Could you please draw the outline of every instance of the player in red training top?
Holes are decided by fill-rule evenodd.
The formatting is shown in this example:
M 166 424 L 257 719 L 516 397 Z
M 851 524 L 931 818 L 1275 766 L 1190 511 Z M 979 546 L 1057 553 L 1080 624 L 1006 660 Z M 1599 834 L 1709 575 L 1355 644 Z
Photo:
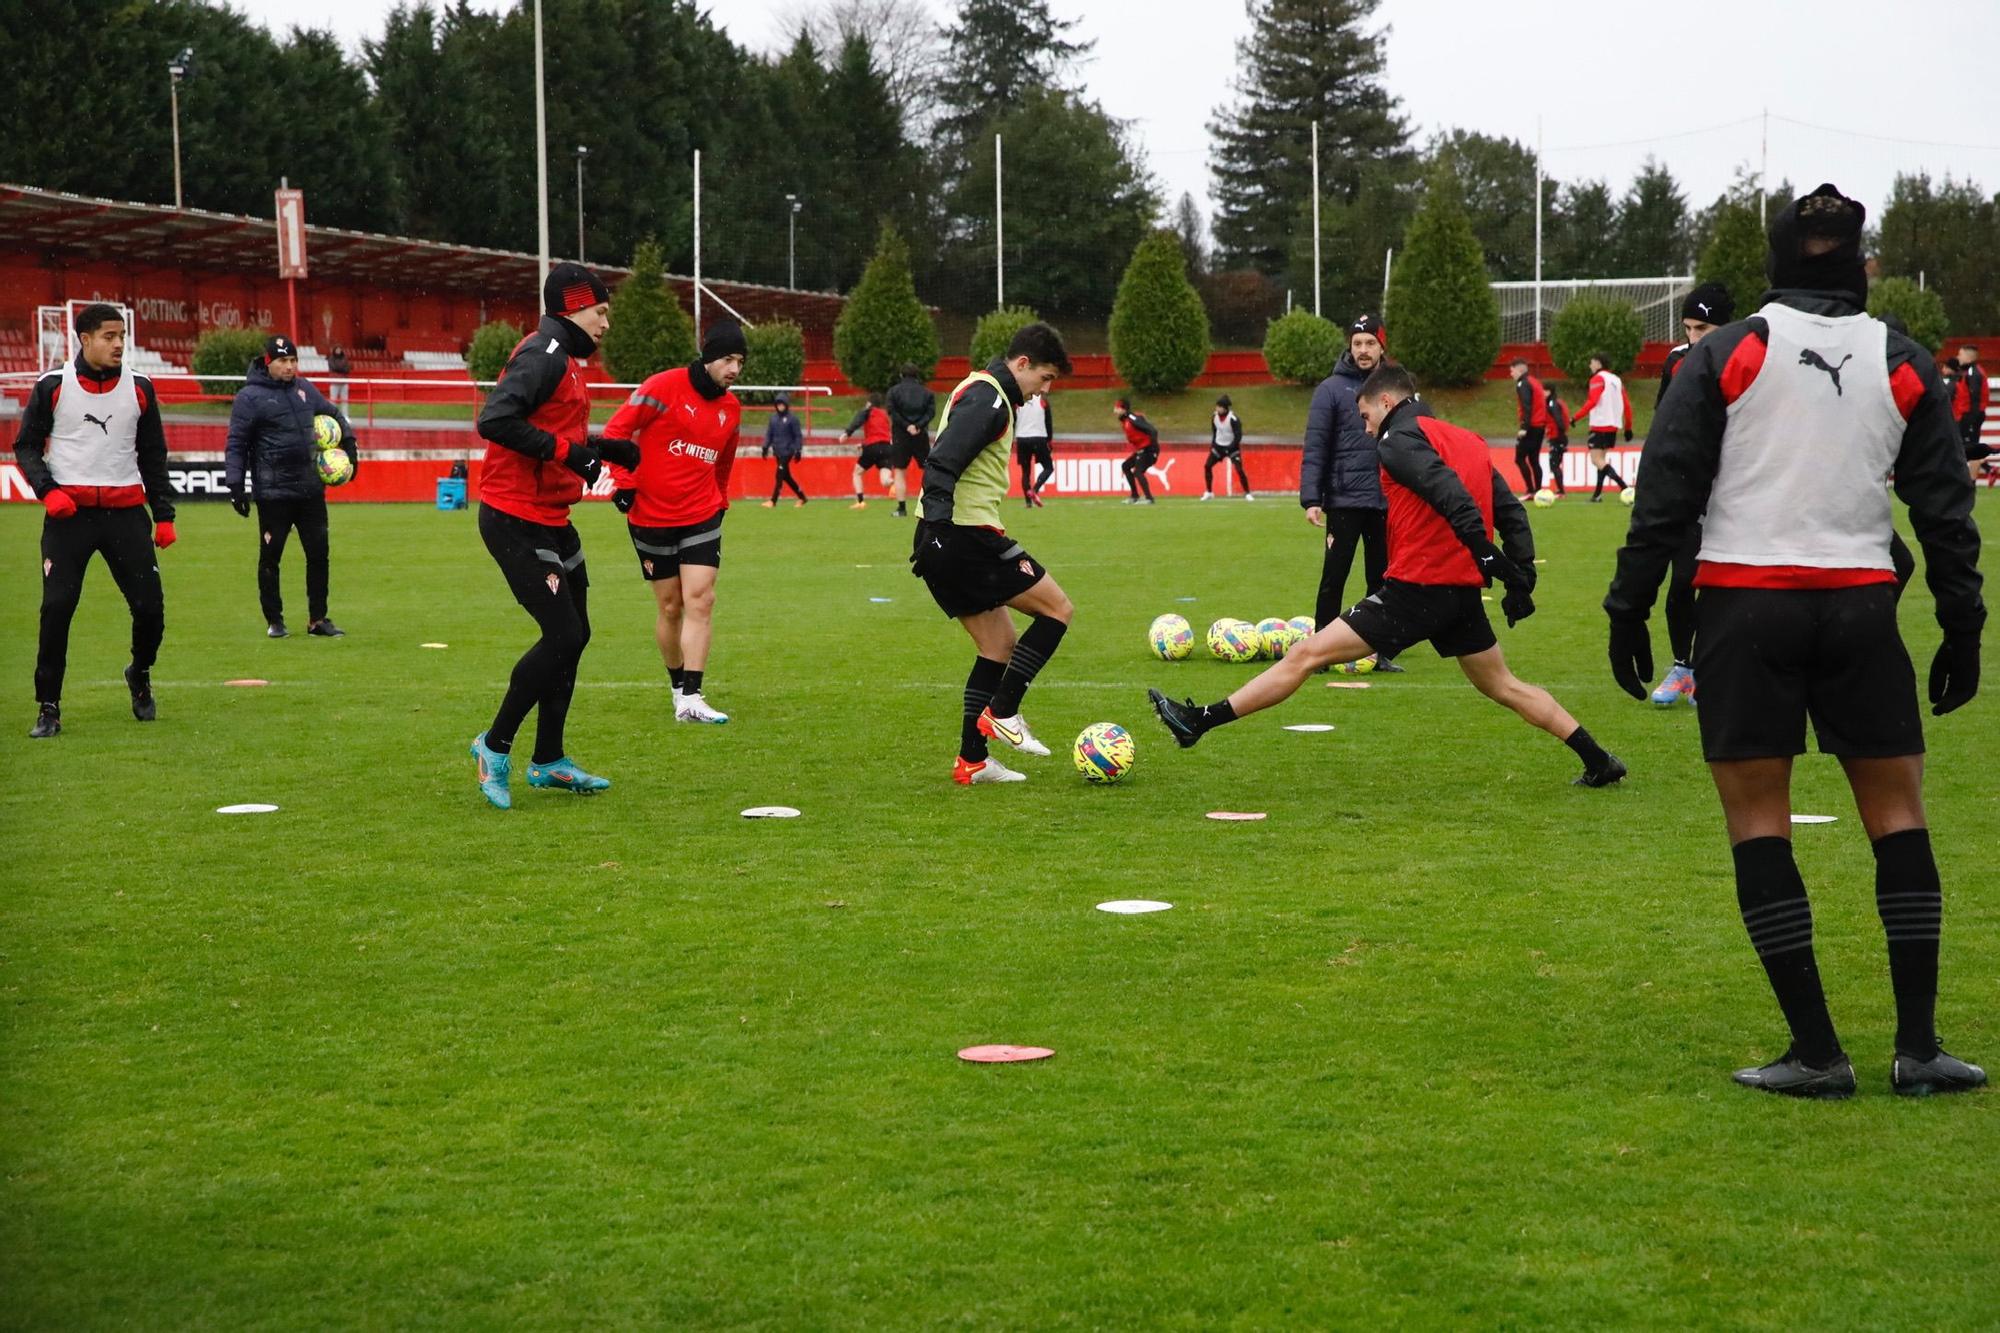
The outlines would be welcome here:
M 636 468 L 613 467 L 616 506 L 625 513 L 640 567 L 657 603 L 656 642 L 670 676 L 676 721 L 727 724 L 729 716 L 709 706 L 703 694 L 729 479 L 737 446 L 742 407 L 730 390 L 742 374 L 747 348 L 741 328 L 725 321 L 710 328 L 695 362 L 650 376 L 606 425 L 606 438 L 636 441 L 639 457 Z

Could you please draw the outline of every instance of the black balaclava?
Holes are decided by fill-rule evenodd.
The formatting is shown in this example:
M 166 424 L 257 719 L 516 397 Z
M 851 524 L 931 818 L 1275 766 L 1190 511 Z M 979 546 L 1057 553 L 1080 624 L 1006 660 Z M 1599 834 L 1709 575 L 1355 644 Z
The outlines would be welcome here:
M 1857 304 L 1865 302 L 1869 285 L 1860 246 L 1866 214 L 1864 205 L 1843 195 L 1829 182 L 1794 201 L 1771 222 L 1768 231 L 1767 275 L 1774 288 L 1841 292 L 1853 295 Z M 1808 256 L 1805 246 L 1810 239 L 1835 242 L 1826 252 Z

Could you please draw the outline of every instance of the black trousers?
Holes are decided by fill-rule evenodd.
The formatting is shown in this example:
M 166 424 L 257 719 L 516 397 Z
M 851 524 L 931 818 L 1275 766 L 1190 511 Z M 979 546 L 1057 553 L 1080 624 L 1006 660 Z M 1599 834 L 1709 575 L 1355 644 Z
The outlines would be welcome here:
M 587 604 L 588 575 L 580 540 L 573 525 L 552 526 L 530 522 L 481 504 L 478 520 L 482 540 L 505 576 L 511 592 L 536 623 L 541 636 L 515 664 L 506 693 L 487 733 L 489 743 L 497 741 L 511 750 L 517 730 L 531 709 L 538 710 L 533 762 L 550 763 L 563 756 L 566 720 L 573 696 L 579 662 L 591 635 Z
M 1515 462 L 1527 492 L 1531 495 L 1542 488 L 1541 454 L 1545 433 L 1543 428 L 1531 427 L 1516 441 Z
M 1131 452 L 1121 464 L 1121 471 L 1127 483 L 1131 498 L 1140 499 L 1142 489 L 1145 498 L 1149 500 L 1153 498 L 1147 471 L 1159 458 L 1158 446 L 1148 446 Z
M 1345 589 L 1357 546 L 1362 548 L 1365 584 L 1364 595 L 1380 591 L 1388 563 L 1386 514 L 1385 510 L 1342 508 L 1325 510 L 1328 539 L 1316 601 L 1315 624 L 1322 629 L 1346 610 Z
M 1212 446 L 1204 465 L 1204 493 L 1213 493 L 1213 472 L 1217 464 L 1225 459 L 1229 461 L 1246 494 L 1251 490 L 1240 448 L 1232 449 Z
M 38 650 L 34 681 L 37 703 L 59 703 L 64 682 L 71 622 L 80 600 L 86 570 L 92 555 L 101 554 L 117 586 L 126 598 L 132 617 L 131 660 L 136 669 L 151 670 L 164 634 L 164 597 L 152 541 L 152 523 L 145 507 L 113 509 L 81 508 L 67 519 L 45 518 L 41 546 L 44 572 Z
M 267 622 L 279 621 L 284 614 L 279 578 L 282 557 L 291 532 L 296 528 L 306 561 L 306 582 L 309 618 L 315 622 L 328 616 L 329 554 L 327 504 L 323 495 L 310 498 L 257 500 L 256 509 L 260 540 L 258 587 L 261 610 Z
M 787 458 L 778 458 L 776 461 L 773 488 L 771 499 L 774 503 L 779 497 L 783 488 L 789 487 L 800 500 L 805 500 L 805 494 L 791 472 L 792 460 Z

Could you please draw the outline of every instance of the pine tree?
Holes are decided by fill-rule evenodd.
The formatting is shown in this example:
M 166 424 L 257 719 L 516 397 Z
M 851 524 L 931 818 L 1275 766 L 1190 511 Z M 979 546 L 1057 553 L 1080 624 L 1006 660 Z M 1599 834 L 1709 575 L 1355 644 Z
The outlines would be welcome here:
M 1209 259 L 1206 229 L 1199 207 L 1190 192 L 1183 191 L 1174 209 L 1172 227 L 1181 246 L 1189 273 L 1198 277 L 1207 272 Z
M 1173 232 L 1156 229 L 1138 244 L 1120 282 L 1109 325 L 1110 348 L 1117 372 L 1132 389 L 1142 392 L 1179 392 L 1204 368 L 1211 349 L 1209 321 L 1200 297 L 1188 279 L 1181 247 Z
M 943 31 L 943 68 L 934 85 L 940 107 L 939 138 L 952 148 L 962 150 L 996 118 L 1020 108 L 1033 90 L 1061 90 L 1065 72 L 1090 51 L 1092 43 L 1072 41 L 1067 36 L 1079 20 L 1054 18 L 1047 0 L 962 0 L 955 21 Z
M 1738 318 L 1745 317 L 1755 309 L 1759 298 L 1767 286 L 1765 264 L 1767 245 L 1763 227 L 1759 224 L 1754 202 L 1727 202 L 1717 210 L 1708 244 L 1702 252 L 1695 272 L 1698 283 L 1719 282 L 1729 289 Z
M 1427 386 L 1474 384 L 1492 364 L 1502 342 L 1498 306 L 1490 288 L 1481 246 L 1464 213 L 1455 173 L 1447 159 L 1432 171 L 1423 203 L 1409 227 L 1390 279 L 1388 310 L 1383 315 L 1396 355 Z
M 927 309 L 916 296 L 908 247 L 892 223 L 883 224 L 874 256 L 849 296 L 834 329 L 834 356 L 847 380 L 866 391 L 887 390 L 906 362 L 915 363 L 926 377 L 934 369 L 941 353 L 939 336 Z
M 631 272 L 612 296 L 610 328 L 601 345 L 605 369 L 618 381 L 635 384 L 664 369 L 690 362 L 697 353 L 697 338 L 693 323 L 665 282 L 660 247 L 650 239 L 640 243 L 633 256 Z
M 1613 275 L 1616 270 L 1616 235 L 1617 207 L 1604 181 L 1589 180 L 1560 188 L 1551 212 L 1550 234 L 1545 244 L 1545 277 L 1566 278 L 1599 278 Z
M 1244 89 L 1236 105 L 1218 109 L 1209 127 L 1215 141 L 1210 166 L 1216 203 L 1213 230 L 1216 248 L 1231 265 L 1247 265 L 1273 275 L 1282 272 L 1289 257 L 1299 201 L 1309 199 L 1311 188 L 1311 124 L 1319 123 L 1323 192 L 1337 202 L 1354 198 L 1368 164 L 1405 157 L 1407 131 L 1382 80 L 1385 67 L 1384 32 L 1367 28 L 1378 0 L 1246 0 L 1251 35 L 1238 43 L 1235 71 L 1241 74 Z
M 1669 168 L 1649 156 L 1619 205 L 1616 228 L 1617 241 L 1616 252 L 1617 276 L 1645 277 L 1686 272 L 1688 221 L 1686 202 Z

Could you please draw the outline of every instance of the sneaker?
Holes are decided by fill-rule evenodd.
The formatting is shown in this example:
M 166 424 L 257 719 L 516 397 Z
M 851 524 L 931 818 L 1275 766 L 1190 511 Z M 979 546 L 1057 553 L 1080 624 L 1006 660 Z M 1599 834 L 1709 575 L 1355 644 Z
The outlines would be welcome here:
M 1390 658 L 1385 658 L 1378 655 L 1373 668 L 1373 674 L 1404 674 L 1408 671 Z
M 1253 492 L 1247 491 L 1243 495 L 1244 501 L 1254 501 L 1256 497 Z
M 775 508 L 777 503 L 776 500 L 768 500 L 761 503 L 761 507 L 768 509 Z
M 702 694 L 697 692 L 675 694 L 675 721 L 723 725 L 729 722 L 729 715 L 714 709 L 707 704 Z
M 1651 703 L 1661 706 L 1670 706 L 1683 700 L 1693 703 L 1695 680 L 1692 669 L 1676 663 L 1650 695 Z
M 1129 497 L 1121 501 L 1122 504 L 1129 505 L 1134 505 L 1140 502 L 1137 497 Z
M 868 507 L 866 500 L 855 502 L 849 506 L 850 510 L 864 510 Z
M 38 719 L 29 733 L 30 738 L 40 739 L 53 737 L 59 734 L 61 729 L 59 706 L 54 703 L 41 703 L 38 708 Z
M 989 756 L 986 760 L 975 763 L 970 762 L 961 757 L 956 758 L 953 773 L 953 781 L 960 785 L 1021 782 L 1026 780 L 1026 775 L 1007 768 L 996 759 Z
M 156 705 L 150 687 L 149 672 L 128 666 L 123 674 L 131 696 L 132 711 L 138 721 L 149 722 L 156 719 Z
M 481 733 L 471 742 L 470 752 L 476 761 L 479 790 L 495 809 L 511 809 L 509 782 L 512 755 L 496 753 L 485 745 L 485 733 Z
M 1031 493 L 1029 498 L 1033 506 L 1037 508 L 1046 508 L 1045 502 L 1038 492 Z
M 1736 1070 L 1731 1077 L 1739 1085 L 1775 1094 L 1800 1098 L 1841 1099 L 1854 1095 L 1856 1082 L 1851 1062 L 1843 1055 L 1825 1068 L 1810 1067 L 1788 1051 L 1778 1060 L 1762 1066 Z
M 1594 788 L 1606 787 L 1616 783 L 1628 775 L 1628 767 L 1614 755 L 1607 755 L 1608 763 L 1597 769 L 1589 769 L 1572 780 L 1572 785 Z
M 1050 750 L 1032 734 L 1022 716 L 1018 714 L 1010 718 L 997 718 L 990 708 L 983 710 L 977 721 L 977 727 L 983 735 L 1003 741 L 1019 752 L 1035 756 L 1048 756 Z
M 327 617 L 309 622 L 307 632 L 308 636 L 327 637 L 344 637 L 344 632 Z
M 1198 742 L 1202 733 L 1196 721 L 1201 709 L 1190 698 L 1178 704 L 1156 689 L 1148 689 L 1148 697 L 1156 713 L 1182 748 L 1191 748 Z
M 283 620 L 279 619 L 267 623 L 267 637 L 273 639 L 281 639 L 289 637 L 289 632 Z
M 546 765 L 531 763 L 527 771 L 527 781 L 531 787 L 564 789 L 580 794 L 593 794 L 607 789 L 612 785 L 609 779 L 587 773 L 565 755 Z
M 1923 1061 L 1898 1053 L 1892 1062 L 1891 1085 L 1896 1094 L 1904 1096 L 1919 1096 L 1972 1090 L 1986 1085 L 1987 1077 L 1982 1068 L 1959 1059 L 1940 1049 L 1936 1056 Z
M 1155 498 L 1148 497 L 1137 502 L 1146 505 L 1155 505 L 1157 502 Z
M 1198 498 L 1202 501 L 1208 501 L 1212 499 L 1212 492 L 1205 492 Z
M 807 504 L 807 500 L 803 497 L 794 499 L 793 508 L 802 508 Z

